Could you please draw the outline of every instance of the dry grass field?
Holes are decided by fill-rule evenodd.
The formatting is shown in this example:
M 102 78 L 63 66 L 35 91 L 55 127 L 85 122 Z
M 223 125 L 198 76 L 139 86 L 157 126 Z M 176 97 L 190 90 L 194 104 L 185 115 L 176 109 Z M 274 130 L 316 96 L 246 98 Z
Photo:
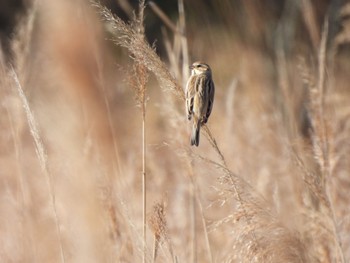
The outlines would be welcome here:
M 218 1 L 171 1 L 180 11 L 167 14 L 159 5 L 159 1 L 130 4 L 126 1 L 118 1 L 127 19 L 115 16 L 101 3 L 80 0 L 40 1 L 27 2 L 27 12 L 20 18 L 9 43 L 10 51 L 0 51 L 0 262 L 297 262 L 350 262 L 350 48 L 350 4 L 344 1 L 287 0 L 283 1 L 222 0 Z M 202 128 L 200 147 L 190 147 L 191 125 L 186 116 L 183 89 L 189 74 L 189 64 L 200 59 L 211 65 L 216 91 L 213 111 L 207 125 Z M 149 41 L 150 24 L 157 33 L 152 34 L 158 41 Z

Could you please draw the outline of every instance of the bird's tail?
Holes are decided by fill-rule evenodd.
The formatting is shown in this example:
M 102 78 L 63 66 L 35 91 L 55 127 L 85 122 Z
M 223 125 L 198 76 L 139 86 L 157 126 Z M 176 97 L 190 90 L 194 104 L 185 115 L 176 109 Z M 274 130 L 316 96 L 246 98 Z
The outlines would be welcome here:
M 195 119 L 193 122 L 193 125 L 191 137 L 191 146 L 196 145 L 198 148 L 199 143 L 200 131 L 200 120 L 196 121 Z

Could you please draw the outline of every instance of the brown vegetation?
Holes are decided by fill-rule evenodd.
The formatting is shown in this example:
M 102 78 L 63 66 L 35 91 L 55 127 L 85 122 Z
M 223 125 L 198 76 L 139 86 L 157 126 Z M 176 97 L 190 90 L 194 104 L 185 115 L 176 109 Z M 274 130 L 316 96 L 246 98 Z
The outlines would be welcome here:
M 73 1 L 33 1 L 25 17 L 18 24 L 15 36 L 11 41 L 12 55 L 0 52 L 0 146 L 0 262 L 147 262 L 348 262 L 350 258 L 350 162 L 349 134 L 350 130 L 349 49 L 349 5 L 333 5 L 326 14 L 318 11 L 310 0 L 303 0 L 295 7 L 292 1 L 287 1 L 274 29 L 268 28 L 269 14 L 251 1 L 237 1 L 247 14 L 242 22 L 251 31 L 235 33 L 238 17 L 230 0 L 220 1 L 212 12 L 221 15 L 222 24 L 200 20 L 193 8 L 189 19 L 183 1 L 179 0 L 179 21 L 172 20 L 154 3 L 144 6 L 143 0 L 127 22 L 116 16 L 99 2 Z M 183 88 L 188 76 L 188 64 L 200 58 L 211 65 L 216 88 L 214 107 L 209 124 L 202 129 L 203 138 L 199 147 L 192 148 L 189 143 L 190 123 L 186 119 Z M 147 43 L 144 11 L 155 14 L 163 24 L 163 36 L 154 46 Z M 163 45 L 167 57 L 161 58 L 157 53 L 157 45 Z M 229 24 L 233 12 L 235 25 Z M 210 9 L 204 9 L 202 14 L 209 15 Z

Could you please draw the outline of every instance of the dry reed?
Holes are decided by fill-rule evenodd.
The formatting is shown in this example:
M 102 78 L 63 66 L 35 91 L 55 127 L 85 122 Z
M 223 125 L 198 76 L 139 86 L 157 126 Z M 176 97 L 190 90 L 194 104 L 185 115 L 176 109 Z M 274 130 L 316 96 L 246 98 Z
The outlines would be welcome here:
M 93 10 L 83 1 L 65 1 L 55 2 L 36 1 L 17 30 L 16 37 L 12 42 L 13 56 L 9 60 L 0 55 L 0 120 L 3 125 L 0 134 L 1 189 L 0 222 L 0 260 L 6 262 L 69 261 L 82 262 L 346 262 L 350 259 L 349 166 L 349 94 L 348 86 L 349 4 L 328 14 L 320 11 L 322 5 L 316 9 L 312 1 L 303 0 L 299 6 L 287 1 L 276 17 L 271 10 L 259 10 L 260 4 L 250 1 L 238 1 L 234 5 L 228 0 L 210 6 L 206 3 L 178 1 L 178 19 L 161 9 L 162 4 L 139 2 L 139 11 L 134 13 L 128 1 L 117 1 L 120 8 L 129 16 L 130 22 L 125 22 L 100 3 L 92 1 Z M 183 102 L 183 88 L 189 74 L 188 65 L 193 58 L 204 59 L 212 66 L 217 90 L 212 118 L 203 131 L 206 138 L 198 149 L 190 148 Z M 168 61 L 146 39 L 145 25 L 155 17 L 164 24 L 157 49 L 163 44 Z M 104 39 L 106 35 L 116 44 L 112 49 Z M 153 256 L 148 246 L 153 238 Z M 135 104 L 141 108 L 141 115 L 135 108 Z M 340 26 L 336 32 L 335 20 Z M 324 27 L 318 22 L 322 18 Z

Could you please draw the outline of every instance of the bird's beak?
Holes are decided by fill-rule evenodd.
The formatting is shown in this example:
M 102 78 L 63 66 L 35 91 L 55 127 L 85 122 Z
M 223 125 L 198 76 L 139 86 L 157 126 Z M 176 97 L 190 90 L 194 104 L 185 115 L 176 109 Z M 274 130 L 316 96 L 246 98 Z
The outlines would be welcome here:
M 188 69 L 192 69 L 191 70 L 195 67 L 192 65 L 188 67 L 190 68 Z

